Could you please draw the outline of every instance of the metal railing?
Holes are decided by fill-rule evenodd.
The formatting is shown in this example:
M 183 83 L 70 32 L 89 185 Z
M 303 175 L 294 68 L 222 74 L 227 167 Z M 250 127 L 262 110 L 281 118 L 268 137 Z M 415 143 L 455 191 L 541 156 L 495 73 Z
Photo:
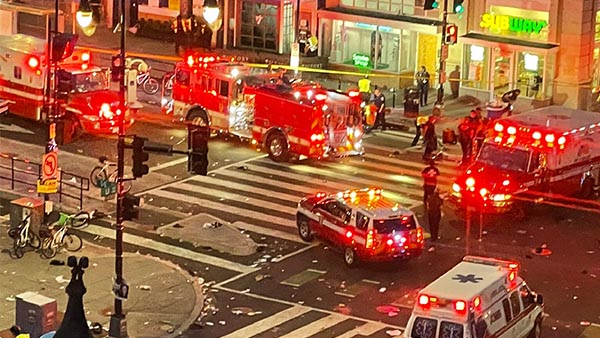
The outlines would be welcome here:
M 10 182 L 10 189 L 14 191 L 18 184 L 22 185 L 29 188 L 37 189 L 37 181 L 41 176 L 41 164 L 32 162 L 26 160 L 20 159 L 13 155 L 0 153 L 0 180 L 6 180 Z M 59 203 L 62 203 L 63 197 L 73 199 L 78 201 L 80 210 L 83 208 L 83 192 L 90 189 L 89 179 L 72 173 L 61 170 L 59 173 L 58 189 L 57 194 Z

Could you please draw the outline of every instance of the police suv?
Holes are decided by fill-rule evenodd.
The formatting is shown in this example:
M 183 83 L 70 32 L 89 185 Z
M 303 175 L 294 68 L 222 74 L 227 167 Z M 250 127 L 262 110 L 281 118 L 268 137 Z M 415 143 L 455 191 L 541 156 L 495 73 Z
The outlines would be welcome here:
M 405 259 L 418 256 L 422 253 L 424 245 L 423 229 L 412 211 L 383 196 L 381 188 L 367 188 L 356 190 L 350 190 L 332 194 L 319 193 L 302 199 L 298 204 L 297 215 L 297 224 L 300 237 L 306 241 L 311 241 L 315 235 L 343 249 L 345 263 L 349 266 L 354 266 L 358 260 L 371 261 L 388 261 Z
M 518 263 L 490 258 L 470 256 L 466 256 L 460 263 L 420 291 L 404 334 L 406 338 L 540 338 L 543 314 L 543 297 L 531 291 L 523 279 L 518 276 Z

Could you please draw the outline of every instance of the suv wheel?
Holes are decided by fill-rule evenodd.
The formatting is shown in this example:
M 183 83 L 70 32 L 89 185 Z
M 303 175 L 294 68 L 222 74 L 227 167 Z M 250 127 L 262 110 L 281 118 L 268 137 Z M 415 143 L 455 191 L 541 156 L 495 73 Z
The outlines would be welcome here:
M 297 224 L 299 235 L 303 241 L 307 242 L 311 242 L 313 240 L 314 236 L 310 228 L 310 226 L 309 219 L 303 216 L 299 215 L 297 217 Z
M 529 333 L 528 338 L 541 338 L 542 335 L 541 334 L 542 323 L 541 316 L 538 316 L 535 321 L 534 327 L 533 328 L 531 332 Z
M 357 259 L 355 250 L 353 248 L 349 247 L 347 247 L 344 252 L 344 260 L 347 266 L 350 267 L 355 267 L 357 263 L 356 259 Z

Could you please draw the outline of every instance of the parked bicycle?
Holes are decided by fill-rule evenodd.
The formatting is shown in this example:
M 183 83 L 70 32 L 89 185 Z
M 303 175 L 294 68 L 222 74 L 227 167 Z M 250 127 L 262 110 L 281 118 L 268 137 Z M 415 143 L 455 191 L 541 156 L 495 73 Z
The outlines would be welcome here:
M 137 69 L 138 73 L 136 80 L 138 87 L 141 87 L 146 94 L 153 95 L 157 93 L 160 89 L 160 85 L 158 81 L 151 76 L 151 67 L 144 61 L 140 59 L 136 59 L 130 62 L 130 69 Z
M 39 249 L 41 244 L 40 237 L 32 231 L 30 230 L 31 226 L 31 214 L 30 214 L 21 221 L 17 228 L 13 228 L 9 229 L 8 233 L 9 237 L 13 238 L 13 250 L 12 254 L 17 258 L 22 258 L 24 254 L 24 248 L 29 246 L 35 249 Z
M 102 156 L 98 158 L 101 165 L 99 165 L 93 168 L 90 174 L 90 181 L 94 187 L 99 188 L 102 181 L 105 180 L 116 184 L 117 178 L 117 163 L 109 161 L 106 156 Z M 132 185 L 130 181 L 123 181 L 123 189 L 125 193 L 129 192 Z
M 44 258 L 53 258 L 64 247 L 67 251 L 74 252 L 78 251 L 83 247 L 83 242 L 80 236 L 69 231 L 69 223 L 72 224 L 73 217 L 70 222 L 66 222 L 61 225 L 58 222 L 50 226 L 49 229 L 52 235 L 49 237 L 44 238 L 41 248 L 41 253 Z M 56 229 L 57 225 L 61 227 L 57 231 Z

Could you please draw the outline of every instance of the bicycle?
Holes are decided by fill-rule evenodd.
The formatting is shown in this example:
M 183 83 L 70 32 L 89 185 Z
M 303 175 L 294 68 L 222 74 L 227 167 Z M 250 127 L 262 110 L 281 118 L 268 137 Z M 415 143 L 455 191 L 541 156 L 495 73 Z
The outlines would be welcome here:
M 79 251 L 83 247 L 83 242 L 80 236 L 74 233 L 69 232 L 69 227 L 66 222 L 61 225 L 60 229 L 56 230 L 54 229 L 55 225 L 59 225 L 58 222 L 47 228 L 52 232 L 52 236 L 44 238 L 42 245 L 41 252 L 42 256 L 46 258 L 54 258 L 60 249 L 64 248 L 68 251 L 73 252 Z M 71 224 L 73 219 L 71 218 Z
M 16 258 L 22 258 L 24 254 L 24 248 L 28 245 L 35 249 L 39 249 L 41 244 L 40 237 L 32 231 L 30 231 L 31 221 L 30 223 L 31 214 L 30 214 L 21 221 L 17 228 L 9 229 L 8 233 L 9 237 L 13 238 L 13 253 Z
M 153 95 L 157 93 L 160 89 L 160 85 L 158 81 L 151 76 L 151 68 L 144 60 L 138 59 L 134 59 L 129 65 L 130 69 L 137 69 L 138 73 L 136 80 L 138 87 L 141 87 L 146 94 Z
M 99 165 L 93 168 L 90 174 L 90 181 L 95 188 L 100 188 L 100 181 L 107 181 L 117 183 L 117 163 L 109 161 L 106 156 L 102 156 L 98 158 L 101 165 Z M 132 186 L 130 181 L 123 181 L 123 188 L 125 194 L 130 191 Z

